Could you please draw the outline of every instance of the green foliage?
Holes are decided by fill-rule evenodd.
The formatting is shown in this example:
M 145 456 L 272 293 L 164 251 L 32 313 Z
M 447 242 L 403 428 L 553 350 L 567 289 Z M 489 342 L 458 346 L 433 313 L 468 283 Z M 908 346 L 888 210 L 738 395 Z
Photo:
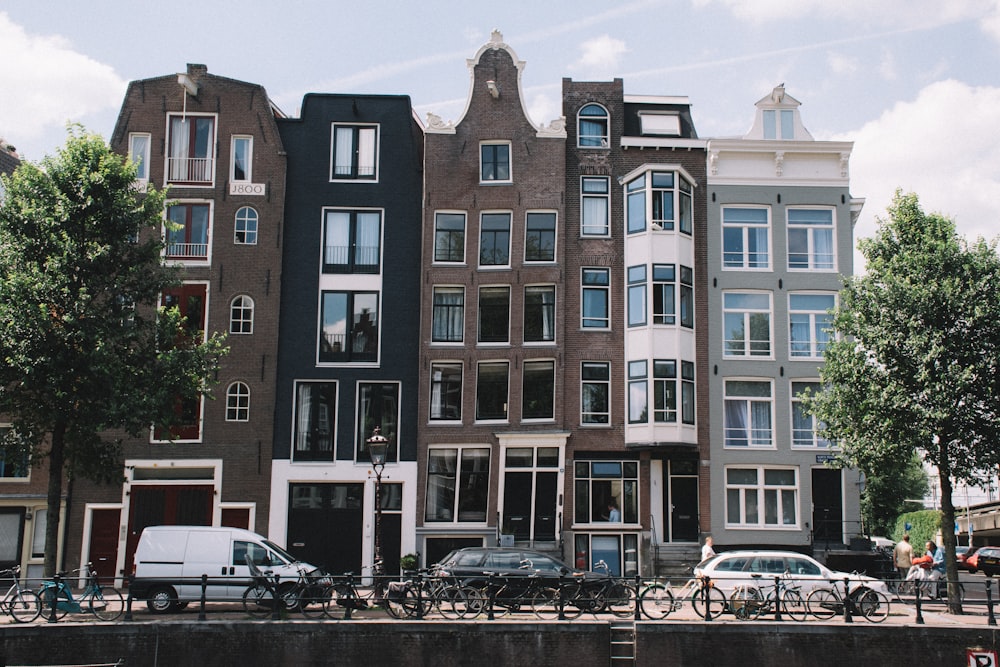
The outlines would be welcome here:
M 419 556 L 415 553 L 408 553 L 400 557 L 400 568 L 404 571 L 412 571 L 417 569 L 419 562 Z
M 899 515 L 914 503 L 906 503 L 905 499 L 924 498 L 929 488 L 928 477 L 918 454 L 914 453 L 909 459 L 890 466 L 882 467 L 866 478 L 866 487 L 861 500 L 861 508 L 868 534 L 873 535 L 889 535 L 893 530 Z
M 941 526 L 941 513 L 937 510 L 920 510 L 901 514 L 896 521 L 895 527 L 890 538 L 897 542 L 902 539 L 903 535 L 909 532 L 911 544 L 914 548 L 915 555 L 922 555 L 925 543 L 930 540 L 936 540 L 936 536 Z M 907 532 L 904 527 L 907 523 L 911 524 L 911 529 Z
M 39 164 L 24 162 L 5 182 L 6 196 L 0 204 L 0 408 L 18 436 L 0 443 L 8 455 L 29 454 L 33 463 L 50 459 L 48 532 L 45 568 L 50 571 L 63 473 L 119 483 L 122 475 L 121 442 L 107 434 L 147 436 L 150 424 L 169 424 L 176 419 L 174 407 L 177 397 L 193 398 L 209 390 L 209 382 L 225 349 L 223 339 L 214 335 L 205 343 L 185 337 L 180 314 L 156 309 L 161 293 L 179 281 L 177 272 L 162 263 L 161 228 L 165 198 L 161 191 L 136 192 L 135 167 L 109 149 L 101 138 L 72 127 L 65 147 Z

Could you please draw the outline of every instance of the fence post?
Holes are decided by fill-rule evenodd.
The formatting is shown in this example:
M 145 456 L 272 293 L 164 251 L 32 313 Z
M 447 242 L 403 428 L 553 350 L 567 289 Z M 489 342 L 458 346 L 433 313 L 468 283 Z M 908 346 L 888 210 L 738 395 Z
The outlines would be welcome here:
M 123 620 L 128 622 L 133 620 L 132 609 L 133 598 L 130 577 L 126 576 L 124 579 L 124 583 L 128 586 L 128 594 L 126 600 L 126 608 L 125 615 Z
M 853 623 L 852 610 L 853 600 L 850 593 L 850 589 L 849 585 L 850 581 L 848 577 L 844 577 L 844 623 Z
M 269 588 L 272 595 L 272 609 L 271 620 L 281 620 L 281 614 L 285 608 L 284 600 L 279 596 L 280 582 L 280 575 L 275 575 L 273 582 L 268 578 L 266 578 L 268 588 Z
M 355 591 L 353 584 L 353 575 L 350 573 L 347 577 L 347 581 L 348 597 L 344 606 L 344 620 L 351 620 L 352 616 L 352 610 L 355 600 L 354 595 Z
M 986 600 L 988 611 L 988 625 L 996 627 L 997 623 L 994 613 L 992 597 L 992 579 L 987 577 L 986 584 Z
M 922 581 L 919 579 L 914 580 L 915 594 L 915 622 L 918 624 L 924 624 L 924 620 L 922 614 L 922 601 L 921 597 L 922 589 Z
M 207 583 L 208 575 L 204 573 L 201 576 L 201 585 L 200 602 L 198 618 L 199 621 L 206 621 L 206 607 Z
M 487 619 L 491 621 L 495 619 L 494 607 L 495 591 L 493 584 L 494 575 L 492 572 L 488 574 L 488 591 L 487 606 L 488 604 L 487 613 Z
M 634 621 L 641 621 L 641 616 L 640 601 L 639 596 L 641 589 L 641 579 L 638 573 L 635 576 L 635 598 Z
M 50 589 L 52 592 L 52 598 L 49 618 L 47 619 L 49 623 L 54 623 L 58 622 L 57 613 L 58 609 L 59 595 L 61 588 L 61 578 L 58 572 L 53 577 L 54 586 Z
M 709 594 L 709 590 L 712 586 L 710 578 L 706 575 L 702 579 L 702 585 L 700 593 L 703 601 L 703 611 L 704 615 L 703 617 L 704 621 L 708 622 L 713 620 L 709 605 L 710 605 L 711 598 Z
M 416 574 L 417 611 L 416 616 L 417 620 L 423 620 L 424 616 L 423 609 L 423 588 L 422 584 L 423 580 L 423 574 L 419 570 Z

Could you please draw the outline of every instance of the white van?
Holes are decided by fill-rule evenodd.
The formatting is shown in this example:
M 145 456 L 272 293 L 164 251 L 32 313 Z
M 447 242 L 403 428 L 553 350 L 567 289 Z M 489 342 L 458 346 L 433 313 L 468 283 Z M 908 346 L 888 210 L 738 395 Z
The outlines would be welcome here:
M 206 599 L 210 601 L 240 601 L 252 580 L 246 560 L 248 554 L 255 564 L 290 583 L 298 579 L 302 567 L 307 573 L 315 570 L 315 566 L 299 562 L 280 547 L 262 536 L 248 530 L 225 527 L 191 526 L 150 526 L 143 529 L 135 552 L 130 592 L 134 599 L 146 599 L 149 610 L 155 613 L 167 613 L 201 598 L 201 576 L 207 575 Z

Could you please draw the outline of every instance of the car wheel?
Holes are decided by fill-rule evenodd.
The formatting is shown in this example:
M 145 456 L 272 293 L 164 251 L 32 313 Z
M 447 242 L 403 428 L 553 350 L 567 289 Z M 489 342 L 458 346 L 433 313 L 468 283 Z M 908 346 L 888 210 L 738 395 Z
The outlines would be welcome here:
M 162 614 L 169 613 L 175 610 L 179 607 L 176 595 L 172 587 L 166 586 L 154 588 L 150 592 L 146 603 L 149 611 L 155 614 Z

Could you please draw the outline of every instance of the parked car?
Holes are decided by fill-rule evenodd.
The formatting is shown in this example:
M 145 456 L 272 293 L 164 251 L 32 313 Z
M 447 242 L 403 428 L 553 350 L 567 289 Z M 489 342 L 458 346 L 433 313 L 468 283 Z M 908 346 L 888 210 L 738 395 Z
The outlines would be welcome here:
M 1000 574 L 1000 547 L 981 547 L 966 560 L 966 566 L 969 572 L 973 573 L 981 571 L 987 576 L 992 576 L 995 574 Z
M 506 547 L 468 547 L 452 551 L 438 563 L 437 567 L 441 576 L 453 576 L 464 584 L 479 587 L 486 585 L 490 572 L 497 577 L 506 577 L 509 583 L 508 590 L 514 595 L 520 587 L 515 581 L 522 579 L 527 587 L 526 578 L 538 572 L 548 586 L 557 586 L 561 576 L 568 577 L 576 573 L 583 573 L 586 577 L 597 578 L 605 575 L 574 568 L 547 554 L 537 551 Z
M 888 538 L 879 536 L 872 536 L 870 539 L 873 549 L 878 549 L 887 550 L 891 552 L 896 543 L 892 540 Z
M 960 570 L 969 570 L 969 567 L 967 563 L 968 558 L 975 554 L 979 547 L 956 546 L 956 557 L 957 565 Z
M 709 575 L 715 587 L 720 589 L 728 596 L 737 586 L 749 584 L 759 577 L 760 585 L 772 584 L 774 576 L 780 576 L 786 573 L 800 589 L 804 596 L 815 588 L 828 587 L 833 583 L 842 585 L 845 579 L 849 579 L 852 592 L 861 585 L 883 593 L 888 593 L 884 581 L 869 576 L 831 570 L 812 558 L 796 552 L 776 551 L 731 551 L 721 553 L 699 564 L 694 570 L 696 576 Z

